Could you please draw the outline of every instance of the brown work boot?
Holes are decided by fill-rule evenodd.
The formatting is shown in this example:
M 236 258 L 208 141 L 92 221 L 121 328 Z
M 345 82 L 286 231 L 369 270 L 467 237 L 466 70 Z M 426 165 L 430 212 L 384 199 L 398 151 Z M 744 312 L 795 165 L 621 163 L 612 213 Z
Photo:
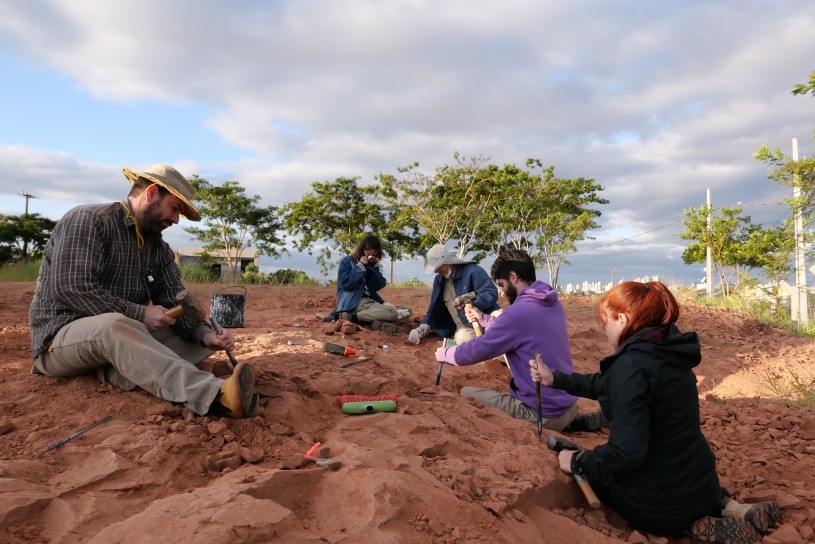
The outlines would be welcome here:
M 604 415 L 599 411 L 580 414 L 579 412 L 564 430 L 564 432 L 594 432 L 608 426 L 608 422 Z
M 255 377 L 252 367 L 247 363 L 240 363 L 235 368 L 231 376 L 224 381 L 213 405 L 216 411 L 223 411 L 224 415 L 235 418 L 253 417 L 257 412 L 258 395 L 255 390 Z
M 691 537 L 697 540 L 722 544 L 751 544 L 758 541 L 760 537 L 756 532 L 752 525 L 745 521 L 732 518 L 718 518 L 707 516 L 695 521 L 691 526 L 689 533 Z
M 751 504 L 744 504 L 740 503 L 730 498 L 722 510 L 722 515 L 726 517 L 747 521 L 761 533 L 767 533 L 770 528 L 776 527 L 780 523 L 781 517 L 780 507 L 778 503 L 774 501 L 768 501 Z

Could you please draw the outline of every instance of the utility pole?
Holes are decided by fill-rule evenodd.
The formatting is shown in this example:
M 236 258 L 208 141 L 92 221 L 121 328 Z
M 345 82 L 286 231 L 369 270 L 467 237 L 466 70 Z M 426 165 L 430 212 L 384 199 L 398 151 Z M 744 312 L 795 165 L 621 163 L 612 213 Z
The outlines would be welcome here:
M 793 311 L 792 320 L 797 321 L 799 328 L 808 324 L 809 311 L 808 313 L 808 292 L 806 278 L 806 266 L 804 250 L 803 233 L 803 221 L 801 211 L 797 201 L 800 197 L 800 179 L 796 175 L 793 180 L 793 200 L 796 202 L 794 210 L 795 267 L 797 304 L 790 304 Z M 792 138 L 792 157 L 793 161 L 798 161 L 798 149 L 797 138 Z M 797 317 L 794 310 L 797 310 Z
M 708 242 L 706 250 L 706 293 L 708 298 L 711 298 L 713 293 L 712 286 L 712 251 L 710 243 L 711 229 L 711 216 L 712 212 L 711 199 L 711 192 L 710 188 L 707 188 L 707 220 Z
M 22 191 L 24 192 L 20 194 L 25 198 L 25 215 L 27 216 L 29 212 L 29 208 L 28 204 L 30 199 L 36 199 L 37 197 L 25 191 Z
M 612 267 L 610 268 L 611 276 L 611 284 L 612 288 L 613 288 L 615 284 L 614 281 L 614 272 L 615 272 L 617 268 L 616 267 Z
M 31 194 L 24 190 L 21 194 L 25 199 L 25 212 L 23 218 L 24 220 L 28 217 L 29 213 L 29 209 L 28 204 L 30 199 L 38 197 Z M 26 258 L 28 257 L 28 240 L 27 238 L 23 240 L 23 257 Z

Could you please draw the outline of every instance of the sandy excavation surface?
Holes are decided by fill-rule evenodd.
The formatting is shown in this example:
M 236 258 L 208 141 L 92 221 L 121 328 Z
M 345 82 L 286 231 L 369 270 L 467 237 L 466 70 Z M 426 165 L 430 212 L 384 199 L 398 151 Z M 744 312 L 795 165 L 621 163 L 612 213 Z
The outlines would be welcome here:
M 239 342 L 235 357 L 256 366 L 262 398 L 258 416 L 248 420 L 205 418 L 140 391 L 122 392 L 88 377 L 57 379 L 30 375 L 30 335 L 27 318 L 34 283 L 2 283 L 0 293 L 0 543 L 247 543 L 276 542 L 381 543 L 690 542 L 635 532 L 609 508 L 590 509 L 571 478 L 558 470 L 555 457 L 537 437 L 535 427 L 458 396 L 464 384 L 504 389 L 507 377 L 490 365 L 444 369 L 439 387 L 434 385 L 437 367 L 433 354 L 440 341 L 432 336 L 418 346 L 406 343 L 407 333 L 426 309 L 430 289 L 384 289 L 383 296 L 392 303 L 411 307 L 415 314 L 396 337 L 352 326 L 336 332 L 334 324 L 314 321 L 315 314 L 330 312 L 336 299 L 332 287 L 248 287 L 245 327 L 232 330 Z M 717 456 L 722 483 L 747 503 L 772 498 L 782 503 L 783 524 L 763 542 L 815 541 L 815 414 L 777 402 L 768 386 L 768 377 L 783 387 L 795 377 L 808 384 L 815 378 L 815 342 L 766 327 L 726 311 L 686 305 L 679 327 L 700 332 L 704 357 L 698 373 L 704 432 Z M 576 371 L 593 371 L 608 348 L 593 316 L 593 301 L 585 298 L 564 298 Z M 372 395 L 397 394 L 397 412 L 344 415 L 336 402 L 336 395 Z M 344 368 L 339 367 L 350 359 L 324 352 L 324 341 L 351 346 L 372 360 Z M 113 418 L 51 451 L 42 453 L 43 448 L 109 414 Z M 304 453 L 317 441 L 323 443 L 317 453 L 342 465 L 332 471 L 304 458 Z M 225 354 L 216 354 L 202 366 L 218 374 L 228 373 Z M 604 441 L 604 434 L 575 433 L 570 438 L 587 448 Z M 189 290 L 208 306 L 214 286 L 193 284 Z M 594 402 L 581 400 L 581 410 L 597 408 Z

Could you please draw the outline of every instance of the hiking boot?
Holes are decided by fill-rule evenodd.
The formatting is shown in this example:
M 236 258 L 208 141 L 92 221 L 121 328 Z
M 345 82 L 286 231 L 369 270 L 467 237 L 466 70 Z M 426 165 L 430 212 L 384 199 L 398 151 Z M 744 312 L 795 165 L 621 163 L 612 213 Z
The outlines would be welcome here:
M 777 527 L 781 519 L 780 505 L 775 501 L 768 501 L 751 504 L 743 504 L 731 499 L 730 499 L 722 510 L 722 515 L 740 520 L 747 521 L 761 533 L 767 533 L 769 528 Z
M 608 422 L 604 415 L 600 411 L 581 414 L 577 414 L 568 426 L 563 430 L 566 432 L 579 432 L 583 431 L 588 432 L 594 432 L 608 426 Z
M 689 533 L 692 538 L 706 542 L 712 542 L 722 544 L 751 544 L 758 541 L 759 537 L 752 525 L 745 521 L 732 518 L 716 518 L 708 516 L 695 521 L 691 526 Z
M 247 363 L 240 363 L 235 368 L 232 375 L 224 381 L 214 404 L 219 404 L 216 408 L 221 408 L 226 416 L 236 418 L 253 417 L 257 411 L 258 396 L 255 390 L 255 377 L 251 366 Z
M 372 329 L 380 331 L 388 335 L 392 336 L 396 336 L 398 333 L 398 326 L 396 323 L 385 321 L 373 320 L 371 324 Z

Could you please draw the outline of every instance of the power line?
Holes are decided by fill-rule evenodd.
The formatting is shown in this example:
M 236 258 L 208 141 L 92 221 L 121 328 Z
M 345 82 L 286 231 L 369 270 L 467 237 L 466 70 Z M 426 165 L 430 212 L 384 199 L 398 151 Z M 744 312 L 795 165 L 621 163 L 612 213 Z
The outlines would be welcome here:
M 682 222 L 680 221 L 674 221 L 660 226 L 653 229 L 611 242 L 583 249 L 579 249 L 569 254 L 582 253 L 614 245 L 646 235 L 669 227 Z M 765 203 L 745 204 L 741 202 L 738 202 L 728 207 L 739 207 L 743 208 L 748 207 L 753 207 L 773 205 L 779 205 L 777 202 Z M 676 214 L 675 217 L 683 214 Z

